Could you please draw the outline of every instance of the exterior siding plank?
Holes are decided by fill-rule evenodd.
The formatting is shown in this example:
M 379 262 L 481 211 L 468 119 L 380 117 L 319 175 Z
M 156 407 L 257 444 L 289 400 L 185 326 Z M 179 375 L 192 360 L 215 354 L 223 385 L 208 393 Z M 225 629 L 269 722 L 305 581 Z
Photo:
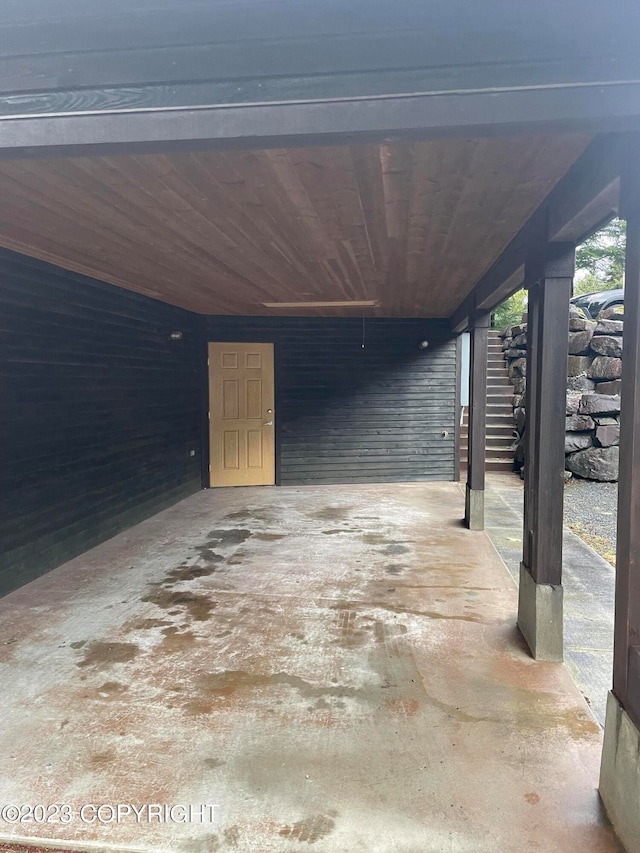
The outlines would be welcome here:
M 446 321 L 374 318 L 365 320 L 365 349 L 362 348 L 362 318 L 266 318 L 217 316 L 206 319 L 209 341 L 274 342 L 276 376 L 277 482 L 282 485 L 453 480 L 455 473 L 455 414 L 456 344 Z M 420 340 L 430 341 L 426 351 L 417 347 Z
M 3 353 L 0 374 L 4 402 L 0 422 L 3 457 L 0 497 L 0 593 L 6 593 L 201 488 L 201 324 L 194 314 L 2 249 L 0 253 L 0 333 Z M 172 330 L 183 331 L 182 341 L 168 341 Z

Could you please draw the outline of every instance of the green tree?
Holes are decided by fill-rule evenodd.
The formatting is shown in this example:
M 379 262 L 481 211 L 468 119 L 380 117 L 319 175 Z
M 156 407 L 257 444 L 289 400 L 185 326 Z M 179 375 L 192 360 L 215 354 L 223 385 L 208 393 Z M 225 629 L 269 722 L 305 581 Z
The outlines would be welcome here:
M 502 329 L 508 326 L 521 323 L 522 314 L 526 312 L 527 308 L 527 292 L 522 288 L 506 300 L 494 310 L 492 317 L 492 327 L 498 329 Z
M 614 289 L 623 287 L 626 237 L 626 221 L 618 219 L 613 219 L 576 249 L 576 269 L 577 275 L 574 290 L 574 295 L 602 290 Z
M 618 219 L 613 219 L 576 249 L 576 278 L 574 284 L 574 295 L 578 295 L 623 287 L 626 238 L 626 221 Z M 496 308 L 492 317 L 492 327 L 499 329 L 520 323 L 522 314 L 527 311 L 527 295 L 525 290 L 520 290 Z

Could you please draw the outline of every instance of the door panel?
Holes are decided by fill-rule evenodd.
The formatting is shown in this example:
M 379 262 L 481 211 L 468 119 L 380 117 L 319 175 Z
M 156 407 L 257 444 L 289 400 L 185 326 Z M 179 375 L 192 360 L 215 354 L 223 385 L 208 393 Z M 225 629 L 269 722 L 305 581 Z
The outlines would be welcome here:
M 209 343 L 210 461 L 210 486 L 257 485 L 273 485 L 275 480 L 274 356 L 272 344 Z

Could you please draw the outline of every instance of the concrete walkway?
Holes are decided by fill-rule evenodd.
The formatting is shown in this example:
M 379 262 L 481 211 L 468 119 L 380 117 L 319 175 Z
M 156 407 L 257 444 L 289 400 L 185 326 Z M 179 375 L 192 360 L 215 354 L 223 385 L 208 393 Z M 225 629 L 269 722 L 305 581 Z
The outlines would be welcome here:
M 615 575 L 613 568 L 574 533 L 565 528 L 563 542 L 564 626 L 565 662 L 600 725 L 604 728 L 607 694 L 612 684 Z M 522 553 L 523 507 L 523 485 L 518 476 L 511 474 L 490 474 L 487 478 L 486 511 L 486 530 L 517 584 Z
M 295 851 L 310 848 L 319 853 L 494 853 L 615 851 L 618 846 L 600 811 L 596 790 L 602 735 L 564 665 L 532 662 L 515 631 L 516 587 L 486 534 L 462 528 L 463 496 L 458 483 L 385 486 L 212 490 L 195 495 L 0 601 L 0 672 L 2 676 L 0 766 L 1 841 L 23 837 L 111 849 L 185 853 Z M 37 818 L 25 823 L 7 804 L 69 807 L 21 814 Z

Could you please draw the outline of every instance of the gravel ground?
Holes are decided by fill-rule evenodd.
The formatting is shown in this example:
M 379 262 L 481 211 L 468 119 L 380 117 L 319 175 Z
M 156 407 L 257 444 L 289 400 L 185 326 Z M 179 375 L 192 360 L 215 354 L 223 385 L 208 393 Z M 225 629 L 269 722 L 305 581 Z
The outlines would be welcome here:
M 602 483 L 583 480 L 573 478 L 566 484 L 564 503 L 564 523 L 613 566 L 615 562 L 617 495 L 617 483 Z

